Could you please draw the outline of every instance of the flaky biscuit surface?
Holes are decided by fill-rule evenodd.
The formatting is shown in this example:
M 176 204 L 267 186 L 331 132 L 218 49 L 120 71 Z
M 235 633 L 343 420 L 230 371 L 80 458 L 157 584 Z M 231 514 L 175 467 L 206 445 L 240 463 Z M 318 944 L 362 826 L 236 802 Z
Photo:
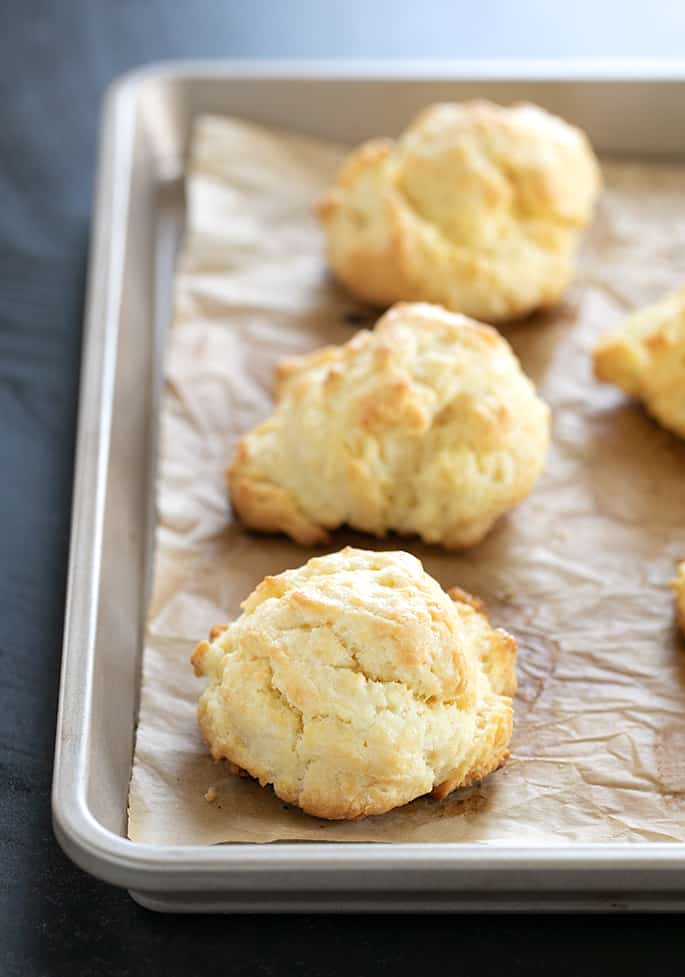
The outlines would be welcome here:
M 431 791 L 438 797 L 483 778 L 506 761 L 511 732 L 516 643 L 506 632 L 493 629 L 475 604 L 456 591 L 451 599 L 415 557 L 403 552 L 375 552 L 349 548 L 311 561 L 299 568 L 266 578 L 244 602 L 241 617 L 196 647 L 192 659 L 197 674 L 209 678 L 199 704 L 199 725 L 214 758 L 229 760 L 235 772 L 245 771 L 265 785 L 272 784 L 278 797 L 324 819 L 351 819 L 385 812 Z
M 482 101 L 434 105 L 424 111 L 397 141 L 377 140 L 364 144 L 347 158 L 333 186 L 316 208 L 326 232 L 328 259 L 335 274 L 351 291 L 372 303 L 386 307 L 397 301 L 430 301 L 491 323 L 517 317 L 557 301 L 572 277 L 580 232 L 590 222 L 601 181 L 599 166 L 584 133 L 534 105 L 522 104 L 507 107 Z
M 634 313 L 618 328 L 601 339 L 594 352 L 594 370 L 598 379 L 615 385 L 628 394 L 641 400 L 649 412 L 664 426 L 680 436 L 685 438 L 685 289 L 681 289 L 658 302 Z
M 288 361 L 279 368 L 275 414 L 242 438 L 227 474 L 233 504 L 246 525 L 264 531 L 282 531 L 304 545 L 326 542 L 329 531 L 344 524 L 380 536 L 391 530 L 450 547 L 464 547 L 479 542 L 497 518 L 528 495 L 541 470 L 548 441 L 549 413 L 505 340 L 492 328 L 431 305 L 398 305 L 381 319 L 373 332 L 361 331 L 343 346 L 326 348 Z

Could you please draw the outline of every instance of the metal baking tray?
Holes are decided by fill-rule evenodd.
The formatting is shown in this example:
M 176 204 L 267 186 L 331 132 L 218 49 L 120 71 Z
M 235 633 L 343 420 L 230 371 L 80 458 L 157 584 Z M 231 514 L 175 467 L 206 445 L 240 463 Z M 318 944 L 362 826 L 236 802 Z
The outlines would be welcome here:
M 127 889 L 145 907 L 169 911 L 682 910 L 685 906 L 685 844 L 610 844 L 525 847 L 423 844 L 293 844 L 156 847 L 126 840 L 127 796 L 137 711 L 143 622 L 151 566 L 156 420 L 175 257 L 183 220 L 183 169 L 193 117 L 206 112 L 229 114 L 348 142 L 400 130 L 407 117 L 432 100 L 486 97 L 502 102 L 531 99 L 584 128 L 601 154 L 685 158 L 685 65 L 470 63 L 430 64 L 234 63 L 157 65 L 124 77 L 108 92 L 103 113 L 88 289 L 68 591 L 53 787 L 54 828 L 63 850 L 87 872 Z

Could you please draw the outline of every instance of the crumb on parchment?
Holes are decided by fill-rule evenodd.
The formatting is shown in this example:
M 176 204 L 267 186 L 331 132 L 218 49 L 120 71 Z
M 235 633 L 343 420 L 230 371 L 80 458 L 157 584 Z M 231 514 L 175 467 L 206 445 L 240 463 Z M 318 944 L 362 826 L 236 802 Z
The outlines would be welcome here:
M 211 803 L 215 801 L 217 797 L 217 791 L 215 786 L 210 786 L 204 795 L 204 799 L 209 803 Z

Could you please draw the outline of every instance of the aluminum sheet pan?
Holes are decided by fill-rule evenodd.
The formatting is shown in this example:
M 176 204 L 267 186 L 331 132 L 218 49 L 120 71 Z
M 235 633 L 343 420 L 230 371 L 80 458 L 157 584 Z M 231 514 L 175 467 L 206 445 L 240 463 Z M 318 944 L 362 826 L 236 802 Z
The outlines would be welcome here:
M 380 132 L 398 131 L 409 115 L 430 101 L 481 96 L 505 102 L 520 99 L 536 101 L 583 127 L 602 154 L 685 158 L 685 130 L 680 124 L 685 96 L 685 66 L 517 63 L 343 64 L 253 64 L 160 65 L 124 78 L 109 92 L 103 114 L 88 291 L 67 609 L 53 789 L 54 830 L 65 851 L 88 872 L 128 889 L 143 906 L 167 911 L 578 910 L 681 910 L 685 905 L 685 844 L 625 844 L 545 846 L 295 844 L 162 847 L 132 843 L 125 838 L 127 794 L 137 711 L 142 626 L 149 583 L 157 409 L 175 256 L 183 221 L 183 167 L 193 118 L 202 113 L 230 114 L 350 143 Z

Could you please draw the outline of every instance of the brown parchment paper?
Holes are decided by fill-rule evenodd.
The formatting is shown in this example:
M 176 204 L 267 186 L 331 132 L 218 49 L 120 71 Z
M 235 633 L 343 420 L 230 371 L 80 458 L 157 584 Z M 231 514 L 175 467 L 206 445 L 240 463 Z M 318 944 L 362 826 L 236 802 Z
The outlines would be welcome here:
M 134 840 L 162 844 L 308 840 L 519 843 L 685 840 L 685 654 L 675 631 L 669 582 L 677 556 L 685 555 L 685 444 L 659 427 L 617 391 L 592 380 L 590 355 L 596 337 L 631 308 L 685 283 L 685 166 L 606 163 L 606 187 L 595 224 L 584 245 L 577 280 L 560 308 L 503 330 L 553 410 L 553 439 L 546 470 L 529 500 L 501 522 L 483 544 L 460 555 L 394 538 L 381 542 L 357 534 L 338 534 L 331 549 L 345 545 L 410 549 L 445 587 L 457 584 L 485 598 L 492 620 L 517 635 L 520 649 L 512 758 L 505 768 L 482 783 L 440 802 L 425 798 L 387 815 L 351 823 L 325 823 L 286 806 L 270 790 L 231 775 L 208 758 L 197 729 L 195 707 L 203 683 L 192 675 L 188 655 L 211 625 L 233 619 L 242 600 L 265 574 L 301 564 L 314 553 L 283 539 L 249 535 L 230 516 L 223 474 L 238 435 L 270 413 L 272 369 L 280 357 L 346 339 L 376 317 L 332 282 L 325 267 L 320 232 L 311 213 L 312 203 L 331 178 L 343 152 L 340 147 L 224 119 L 204 118 L 197 125 L 188 179 L 188 230 L 178 272 L 162 419 L 155 577 L 145 640 L 141 705 L 130 793 L 129 835 Z M 210 785 L 218 792 L 214 804 L 203 798 Z

